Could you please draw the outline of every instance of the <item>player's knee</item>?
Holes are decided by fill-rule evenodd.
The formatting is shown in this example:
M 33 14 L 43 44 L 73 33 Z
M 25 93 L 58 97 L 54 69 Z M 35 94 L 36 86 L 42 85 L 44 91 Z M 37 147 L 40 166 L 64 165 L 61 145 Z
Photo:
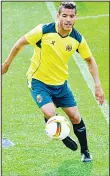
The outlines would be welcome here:
M 70 118 L 70 119 L 73 125 L 74 124 L 79 124 L 81 120 L 81 118 L 79 112 L 77 112 L 73 114 Z
M 45 117 L 48 119 L 56 115 L 55 108 L 53 103 L 48 103 L 50 104 L 47 104 L 41 107 L 41 109 Z
M 44 116 L 48 119 L 56 115 L 55 111 L 53 111 L 49 110 L 51 111 L 46 111 L 44 112 Z

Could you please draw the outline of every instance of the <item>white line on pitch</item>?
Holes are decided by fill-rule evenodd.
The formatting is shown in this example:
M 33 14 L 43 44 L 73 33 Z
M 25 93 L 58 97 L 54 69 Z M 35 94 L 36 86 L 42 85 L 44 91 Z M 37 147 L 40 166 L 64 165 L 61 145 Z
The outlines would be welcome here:
M 101 15 L 90 16 L 80 17 L 78 18 L 79 20 L 82 19 L 80 20 L 85 19 L 90 19 L 91 17 L 91 19 L 103 17 L 108 17 L 110 15 L 108 14 L 99 14 Z

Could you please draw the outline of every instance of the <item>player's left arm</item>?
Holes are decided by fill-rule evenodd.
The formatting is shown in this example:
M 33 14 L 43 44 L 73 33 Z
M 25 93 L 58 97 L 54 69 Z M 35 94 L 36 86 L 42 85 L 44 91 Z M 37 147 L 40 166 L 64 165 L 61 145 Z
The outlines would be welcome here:
M 95 86 L 95 94 L 97 101 L 98 99 L 99 104 L 101 104 L 101 106 L 104 102 L 104 94 L 101 84 L 98 71 L 98 67 L 95 60 L 93 56 L 89 56 L 91 57 L 85 59 L 86 63 L 87 62 L 89 69 L 90 72 L 94 80 Z

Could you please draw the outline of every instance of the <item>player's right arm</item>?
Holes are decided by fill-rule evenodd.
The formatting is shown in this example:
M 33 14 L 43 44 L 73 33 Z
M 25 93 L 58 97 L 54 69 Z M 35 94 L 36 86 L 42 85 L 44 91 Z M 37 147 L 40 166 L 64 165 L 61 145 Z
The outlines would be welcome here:
M 42 24 L 40 24 L 38 25 L 22 37 L 16 42 L 11 51 L 9 54 L 9 55 L 5 61 L 2 66 L 2 74 L 6 73 L 7 72 L 9 67 L 11 63 L 15 57 L 19 52 L 19 51 L 23 49 L 24 46 L 29 44 L 33 46 L 36 46 L 36 42 L 37 42 L 41 39 L 42 35 Z
M 3 64 L 2 65 L 2 74 L 6 73 L 7 72 L 9 67 L 11 64 L 11 63 L 15 57 L 19 52 L 20 51 L 22 50 L 24 46 L 29 44 L 29 43 L 24 36 L 20 38 L 15 44 L 9 54 L 7 58 Z

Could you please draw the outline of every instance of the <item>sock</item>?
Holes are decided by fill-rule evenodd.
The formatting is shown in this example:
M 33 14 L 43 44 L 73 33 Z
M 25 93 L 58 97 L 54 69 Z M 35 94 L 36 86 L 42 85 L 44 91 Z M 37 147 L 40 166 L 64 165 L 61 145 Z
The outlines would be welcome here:
M 81 153 L 84 153 L 86 149 L 87 151 L 88 149 L 87 140 L 86 129 L 85 125 L 82 119 L 81 120 L 79 124 L 73 124 L 73 128 L 74 132 L 78 139 L 80 144 L 81 149 Z
M 70 149 L 74 151 L 77 150 L 78 147 L 75 141 L 68 136 L 66 138 L 62 140 L 63 144 Z
M 63 144 L 70 149 L 74 151 L 77 150 L 78 147 L 75 141 L 73 140 L 68 136 L 66 138 L 62 140 Z M 48 121 L 44 116 L 45 123 Z

